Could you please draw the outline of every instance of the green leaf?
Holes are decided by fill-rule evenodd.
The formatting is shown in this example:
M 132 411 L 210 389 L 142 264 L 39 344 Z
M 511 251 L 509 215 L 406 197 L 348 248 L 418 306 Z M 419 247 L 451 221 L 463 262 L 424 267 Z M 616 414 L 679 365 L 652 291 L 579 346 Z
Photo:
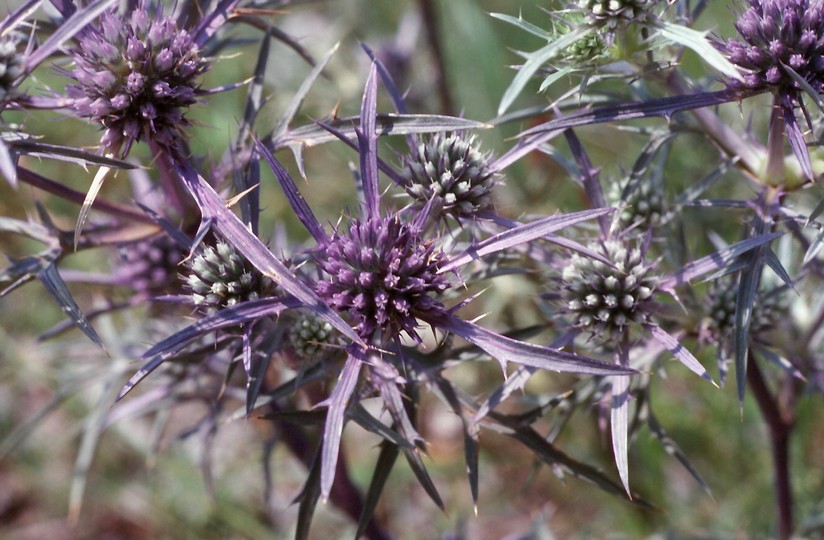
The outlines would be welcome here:
M 706 38 L 706 33 L 698 31 L 676 24 L 660 20 L 656 24 L 660 36 L 673 42 L 693 50 L 699 57 L 716 70 L 733 79 L 742 80 L 741 74 L 738 68 L 727 60 Z
M 580 27 L 573 30 L 538 50 L 526 56 L 526 61 L 521 67 L 502 97 L 497 113 L 498 117 L 503 115 L 522 91 L 535 73 L 546 63 L 578 40 L 583 38 L 594 31 L 594 28 Z

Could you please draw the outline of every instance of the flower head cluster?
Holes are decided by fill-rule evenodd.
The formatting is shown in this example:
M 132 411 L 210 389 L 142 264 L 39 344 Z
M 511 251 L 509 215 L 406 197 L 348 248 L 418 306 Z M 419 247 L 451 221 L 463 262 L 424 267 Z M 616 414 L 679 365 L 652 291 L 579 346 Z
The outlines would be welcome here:
M 616 182 L 611 184 L 608 196 L 612 204 L 622 207 L 619 216 L 619 230 L 626 230 L 633 226 L 638 226 L 645 230 L 655 227 L 661 224 L 668 210 L 666 204 L 665 198 L 659 186 L 654 185 L 650 182 L 642 182 L 631 191 L 626 198 L 622 200 L 622 187 L 620 183 Z
M 792 72 L 804 79 L 816 93 L 824 93 L 824 4 L 817 0 L 749 0 L 750 7 L 741 15 L 735 25 L 742 39 L 729 39 L 724 46 L 730 61 L 744 69 L 743 81 L 733 83 L 755 89 L 770 87 L 795 94 L 801 89 Z
M 439 267 L 445 260 L 445 255 L 430 242 L 424 241 L 416 228 L 402 222 L 396 213 L 385 217 L 370 218 L 363 221 L 355 219 L 347 231 L 336 231 L 330 243 L 324 249 L 320 264 L 327 277 L 317 283 L 318 294 L 334 308 L 351 316 L 358 334 L 366 339 L 371 339 L 379 331 L 388 339 L 397 337 L 402 331 L 416 338 L 417 314 L 443 313 L 446 309 L 429 293 L 442 293 L 450 287 L 449 282 L 439 271 Z
M 167 235 L 160 235 L 131 245 L 125 250 L 116 270 L 117 279 L 130 287 L 139 295 L 153 296 L 167 291 L 177 283 L 178 266 L 186 255 L 179 245 Z
M 738 286 L 737 280 L 722 279 L 715 282 L 709 292 L 706 303 L 707 309 L 707 326 L 712 336 L 718 340 L 730 335 L 735 325 L 735 315 Z M 753 307 L 750 325 L 750 335 L 756 335 L 775 327 L 786 307 L 784 297 L 779 293 L 766 293 L 762 291 L 757 294 Z
M 324 320 L 312 312 L 306 312 L 300 314 L 291 326 L 288 337 L 290 352 L 300 361 L 312 361 L 324 357 L 329 346 L 339 344 L 339 336 L 329 322 Z
M 578 7 L 586 12 L 588 21 L 592 26 L 603 27 L 612 30 L 623 27 L 632 22 L 642 20 L 647 17 L 649 10 L 657 3 L 653 0 L 579 0 Z
M 195 305 L 211 310 L 232 306 L 242 302 L 259 299 L 271 283 L 264 278 L 229 244 L 219 240 L 214 247 L 208 246 L 202 248 L 198 254 L 186 263 L 189 273 L 185 278 L 186 285 L 191 289 Z
M 19 77 L 23 70 L 23 57 L 17 52 L 18 40 L 16 35 L 12 33 L 7 35 L 0 37 L 0 103 L 9 95 L 13 88 L 15 81 Z
M 480 214 L 491 207 L 491 193 L 497 182 L 495 174 L 490 170 L 487 156 L 482 153 L 474 141 L 474 136 L 466 137 L 456 133 L 449 135 L 438 133 L 419 145 L 416 153 L 406 158 L 403 172 L 404 188 L 413 198 L 423 204 L 436 198 L 441 212 L 457 219 L 477 219 Z
M 69 96 L 74 99 L 73 105 L 79 114 L 101 124 L 105 132 L 100 144 L 114 152 L 127 153 L 132 144 L 144 138 L 150 138 L 164 145 L 173 145 L 178 138 L 182 127 L 188 125 L 183 113 L 184 109 L 195 103 L 198 88 L 197 79 L 208 68 L 192 38 L 186 30 L 179 27 L 173 18 L 163 16 L 162 12 L 152 13 L 143 6 L 138 6 L 127 19 L 111 11 L 101 16 L 99 29 L 85 33 L 73 55 L 76 66 L 71 75 L 79 84 L 68 87 Z
M 612 265 L 575 254 L 563 269 L 560 278 L 562 288 L 561 295 L 566 312 L 573 316 L 575 326 L 590 331 L 594 334 L 621 329 L 631 322 L 647 323 L 651 312 L 652 296 L 656 286 L 656 278 L 651 274 L 652 266 L 645 261 L 641 249 L 637 247 L 629 247 L 621 240 L 608 240 L 600 244 L 594 244 L 589 247 L 604 256 Z

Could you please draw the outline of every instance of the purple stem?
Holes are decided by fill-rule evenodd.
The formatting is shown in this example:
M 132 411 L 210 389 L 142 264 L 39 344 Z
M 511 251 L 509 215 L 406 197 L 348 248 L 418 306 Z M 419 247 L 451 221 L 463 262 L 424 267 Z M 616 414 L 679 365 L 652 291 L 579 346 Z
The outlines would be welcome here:
M 771 393 L 760 369 L 751 353 L 747 374 L 747 379 L 769 433 L 773 457 L 773 464 L 775 479 L 775 499 L 777 506 L 779 522 L 779 539 L 788 540 L 792 537 L 793 525 L 792 507 L 793 503 L 789 471 L 789 445 L 791 433 L 794 426 L 794 416 L 791 411 L 783 410 L 778 402 Z

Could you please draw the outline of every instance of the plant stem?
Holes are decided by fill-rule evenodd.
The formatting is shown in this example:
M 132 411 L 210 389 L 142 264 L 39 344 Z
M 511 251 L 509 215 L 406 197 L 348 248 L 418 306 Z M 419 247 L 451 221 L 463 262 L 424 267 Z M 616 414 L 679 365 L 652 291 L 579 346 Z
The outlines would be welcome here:
M 419 7 L 421 11 L 427 38 L 432 54 L 434 61 L 434 73 L 440 99 L 440 106 L 443 114 L 454 114 L 453 107 L 453 101 L 449 85 L 445 75 L 446 73 L 446 68 L 442 44 L 440 37 L 436 11 L 432 0 L 418 0 Z
M 793 418 L 786 411 L 782 411 L 777 401 L 770 392 L 759 366 L 751 353 L 747 375 L 747 379 L 769 432 L 773 458 L 773 466 L 775 478 L 775 499 L 777 506 L 779 522 L 779 539 L 787 540 L 792 536 L 793 526 L 792 508 L 793 504 L 789 472 L 789 447 L 790 437 L 794 424 Z

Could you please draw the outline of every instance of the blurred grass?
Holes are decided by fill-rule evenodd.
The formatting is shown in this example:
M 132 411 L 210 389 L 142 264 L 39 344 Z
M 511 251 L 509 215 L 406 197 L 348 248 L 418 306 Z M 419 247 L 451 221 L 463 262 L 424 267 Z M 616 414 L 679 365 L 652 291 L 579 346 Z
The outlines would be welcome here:
M 290 504 L 305 479 L 303 467 L 282 448 L 272 458 L 276 486 L 271 513 L 265 507 L 260 459 L 263 428 L 254 419 L 222 426 L 218 434 L 214 499 L 209 496 L 197 465 L 197 441 L 172 442 L 161 452 L 154 467 L 146 466 L 146 420 L 125 420 L 103 433 L 92 465 L 83 511 L 76 527 L 66 523 L 71 477 L 83 419 L 90 413 L 98 373 L 104 373 L 111 359 L 85 346 L 75 330 L 71 345 L 36 342 L 36 336 L 63 318 L 41 287 L 32 283 L 0 300 L 0 441 L 51 400 L 66 377 L 88 377 L 88 384 L 45 419 L 20 446 L 0 460 L 0 536 L 7 538 L 288 538 L 296 518 L 296 506 Z M 474 515 L 465 474 L 459 424 L 442 403 L 427 399 L 420 416 L 429 451 L 426 463 L 448 507 L 442 514 L 419 487 L 404 463 L 394 471 L 377 516 L 400 538 L 437 538 L 462 529 L 470 539 L 500 538 L 544 525 L 558 538 L 651 537 L 686 538 L 768 538 L 775 533 L 769 448 L 757 409 L 748 397 L 741 421 L 732 384 L 719 392 L 673 363 L 666 378 L 653 382 L 653 397 L 658 418 L 709 483 L 714 497 L 709 497 L 645 430 L 633 443 L 630 453 L 631 484 L 659 509 L 643 511 L 572 478 L 560 483 L 545 466 L 535 468 L 529 453 L 500 434 L 485 431 L 481 437 L 481 479 L 478 517 Z M 437 3 L 450 86 L 463 116 L 490 120 L 513 73 L 505 66 L 519 61 L 510 50 L 532 50 L 536 40 L 488 17 L 487 12 L 518 13 L 538 23 L 545 16 L 532 1 L 450 0 Z M 329 80 L 319 80 L 298 123 L 324 117 L 340 106 L 340 115 L 357 113 L 367 62 L 356 40 L 376 47 L 392 41 L 398 20 L 414 2 L 339 1 L 293 7 L 278 21 L 318 57 L 340 39 L 344 44 L 329 68 Z M 530 211 L 543 212 L 580 207 L 581 197 L 551 160 L 532 155 L 510 171 L 499 204 L 502 213 L 514 217 Z M 798 522 L 808 513 L 824 511 L 824 437 L 820 422 L 821 397 L 808 395 L 801 404 L 791 460 Z M 334 220 L 355 197 L 346 163 L 356 158 L 348 149 L 327 147 L 306 150 L 307 181 L 305 195 L 319 215 Z M 193 107 L 193 149 L 216 162 L 232 138 L 245 96 L 244 90 L 208 97 L 208 104 Z M 267 89 L 270 100 L 257 128 L 265 133 L 310 68 L 281 44 L 273 49 Z M 557 444 L 571 455 L 585 457 L 615 477 L 608 441 L 598 432 L 596 412 L 592 411 L 561 436 Z M 13 192 L 5 183 L 0 184 L 0 213 L 23 219 L 35 200 L 43 201 L 62 228 L 72 228 L 78 208 L 23 186 Z M 604 174 L 617 174 L 635 158 L 631 136 L 618 146 L 613 127 L 583 129 L 580 135 L 598 163 L 611 162 Z M 71 141 L 92 146 L 98 138 L 95 129 L 74 120 L 34 115 L 24 118 L 28 131 L 43 134 L 45 142 Z M 369 483 L 378 440 L 352 425 L 344 435 L 355 481 L 364 488 Z M 245 79 L 253 67 L 257 48 L 253 47 L 218 62 L 204 80 L 204 87 Z M 315 538 L 351 537 L 355 527 L 330 505 L 321 506 L 312 532 Z M 93 172 L 45 161 L 26 164 L 83 191 Z M 266 216 L 264 235 L 285 219 L 287 207 L 268 175 L 261 189 Z M 695 144 L 680 142 L 671 159 L 685 175 L 667 180 L 675 192 L 694 181 Z M 455 379 L 483 389 L 501 378 L 493 363 L 453 374 Z M 500 154 L 521 125 L 479 134 L 488 147 Z M 132 199 L 124 175 L 109 180 L 101 195 L 121 202 Z M 0 235 L 3 252 L 30 253 L 32 246 Z M 71 286 L 84 310 L 94 305 L 95 291 Z M 430 60 L 420 37 L 415 69 L 425 70 Z M 436 92 L 423 93 L 421 109 L 438 110 Z M 77 257 L 74 267 L 99 267 L 102 258 Z M 550 377 L 532 383 L 535 392 L 551 390 L 556 380 Z M 197 416 L 186 410 L 177 412 L 177 425 L 189 425 Z M 487 309 L 495 309 L 508 295 L 487 298 Z M 47 70 L 38 80 L 57 86 L 55 75 Z M 285 222 L 290 234 L 302 232 L 294 220 Z M 281 155 L 297 178 L 291 155 Z M 701 360 L 712 366 L 710 353 Z M 728 215 L 716 219 L 729 225 Z

